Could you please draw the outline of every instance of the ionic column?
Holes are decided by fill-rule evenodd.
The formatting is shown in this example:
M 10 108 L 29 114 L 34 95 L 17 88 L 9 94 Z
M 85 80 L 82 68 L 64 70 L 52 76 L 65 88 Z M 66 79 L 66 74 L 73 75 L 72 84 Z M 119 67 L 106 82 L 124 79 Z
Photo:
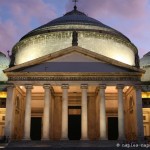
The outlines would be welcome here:
M 99 97 L 100 103 L 99 102 L 100 106 L 100 140 L 107 140 L 106 124 L 106 113 L 105 98 L 105 93 L 106 85 L 100 85 Z
M 67 85 L 62 85 L 62 129 L 61 136 L 61 140 L 68 140 L 68 92 L 69 86 Z
M 6 114 L 5 129 L 5 135 L 11 139 L 12 137 L 13 132 L 14 118 L 13 116 L 14 112 L 14 102 L 15 90 L 15 86 L 13 85 L 9 85 L 7 88 L 7 92 L 6 107 Z
M 88 86 L 86 85 L 81 85 L 82 93 L 81 108 L 81 140 L 88 140 L 88 119 L 87 104 L 87 92 Z
M 135 85 L 134 87 L 135 89 L 136 99 L 135 103 L 136 113 L 137 129 L 137 139 L 140 140 L 144 140 L 144 133 L 143 122 L 143 118 L 142 105 L 142 101 L 141 90 L 141 86 L 139 85 Z
M 119 135 L 118 139 L 120 140 L 124 140 L 125 138 L 125 134 L 124 119 L 124 109 L 123 102 L 124 104 L 123 99 L 123 91 L 124 85 L 117 85 L 118 93 L 118 129 Z
M 42 136 L 42 140 L 49 140 L 49 138 L 50 132 L 49 134 L 50 128 L 50 110 L 51 98 L 50 85 L 44 85 L 43 87 L 45 91 L 44 104 L 43 120 L 43 125 Z
M 32 96 L 31 90 L 33 89 L 32 85 L 27 85 L 25 86 L 26 90 L 26 101 L 25 110 L 25 114 L 24 129 L 24 135 L 23 140 L 30 140 L 30 133 L 31 119 L 31 94 Z

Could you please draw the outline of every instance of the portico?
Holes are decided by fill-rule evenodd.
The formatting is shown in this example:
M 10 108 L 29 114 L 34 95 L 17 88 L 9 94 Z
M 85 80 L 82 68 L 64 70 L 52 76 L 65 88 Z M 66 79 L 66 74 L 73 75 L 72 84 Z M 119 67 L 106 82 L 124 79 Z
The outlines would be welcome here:
M 11 127 L 7 128 L 6 135 L 13 139 L 28 140 L 34 140 L 31 133 L 34 128 L 32 123 L 34 118 L 39 118 L 42 123 L 39 123 L 39 132 L 41 132 L 41 136 L 39 136 L 39 140 L 69 140 L 70 131 L 68 126 L 69 122 L 69 116 L 72 115 L 72 117 L 77 115 L 81 118 L 79 127 L 81 131 L 80 140 L 124 140 L 129 139 L 136 140 L 144 138 L 143 131 L 143 123 L 137 120 L 142 118 L 142 106 L 140 94 L 140 79 L 142 70 L 130 66 L 99 55 L 77 46 L 73 46 L 56 53 L 39 58 L 34 60 L 5 70 L 9 78 L 8 95 L 7 100 L 9 103 L 6 109 L 8 112 L 11 107 L 12 117 L 6 116 L 6 126 L 9 126 L 9 122 L 11 122 Z M 111 133 L 110 127 L 114 125 L 114 133 Z M 73 130 L 77 130 L 73 123 Z M 111 137 L 108 135 L 114 135 L 115 133 L 116 137 Z M 85 62 L 80 62 L 80 57 Z M 115 121 L 115 123 L 111 123 L 110 120 Z M 66 60 L 66 61 L 71 60 L 71 62 L 63 62 Z M 60 72 L 63 67 L 64 72 Z M 73 67 L 75 71 L 71 71 Z M 13 123 L 12 118 L 15 118 Z M 19 127 L 21 129 L 16 131 Z M 78 66 L 79 62 L 81 66 Z
M 108 124 L 107 118 L 110 116 L 114 116 L 118 117 L 118 140 L 125 140 L 125 135 L 128 133 L 125 133 L 125 114 L 127 110 L 124 102 L 129 100 L 125 99 L 127 91 L 133 87 L 126 88 L 128 86 L 118 84 L 115 86 L 111 86 L 104 84 L 95 85 L 91 85 L 86 84 L 77 85 L 65 84 L 58 86 L 50 84 L 43 84 L 43 86 L 38 86 L 31 84 L 22 85 L 21 87 L 23 91 L 26 89 L 25 95 L 25 113 L 24 117 L 23 138 L 25 140 L 31 140 L 30 134 L 31 122 L 31 117 L 36 116 L 34 110 L 36 108 L 32 107 L 35 100 L 36 95 L 34 89 L 40 88 L 41 90 L 43 87 L 43 92 L 41 94 L 44 99 L 39 100 L 43 103 L 42 111 L 39 110 L 39 113 L 43 121 L 41 131 L 42 129 L 42 135 L 41 140 L 52 140 L 58 138 L 61 140 L 69 140 L 68 135 L 68 117 L 69 113 L 68 110 L 68 106 L 81 106 L 81 140 L 88 140 L 95 139 L 104 140 L 108 140 L 108 132 L 107 128 Z M 141 138 L 141 128 L 139 132 L 137 129 L 137 137 Z M 71 99 L 75 99 L 80 97 L 79 102 L 75 101 L 71 101 Z M 55 107 L 58 107 L 59 110 L 57 115 L 55 110 L 54 112 Z M 140 105 L 135 105 L 136 109 L 140 109 Z M 114 113 L 110 112 L 110 108 L 114 109 Z M 100 127 L 95 126 L 97 121 Z M 15 88 L 21 90 L 19 85 Z M 99 132 L 99 136 L 93 134 L 97 133 L 95 132 Z M 59 89 L 61 89 L 61 93 L 57 93 Z M 140 116 L 139 112 L 136 112 L 137 116 Z M 111 99 L 109 94 L 113 95 Z M 59 133 L 56 133 L 56 130 L 59 130 Z M 111 104 L 116 106 L 113 108 Z M 138 95 L 137 91 L 134 92 Z M 141 125 L 137 122 L 138 126 Z M 112 101 L 110 105 L 109 101 Z M 96 105 L 97 102 L 100 105 Z M 77 114 L 75 112 L 71 114 Z M 52 128 L 56 128 L 53 131 Z M 117 113 L 117 108 L 118 110 L 118 116 Z M 117 107 L 117 102 L 119 107 Z M 60 119 L 60 114 L 62 116 Z M 59 129 L 57 124 L 59 124 Z M 6 120 L 6 124 L 8 123 Z M 58 114 L 59 117 L 57 118 Z M 91 119 L 93 122 L 92 124 Z

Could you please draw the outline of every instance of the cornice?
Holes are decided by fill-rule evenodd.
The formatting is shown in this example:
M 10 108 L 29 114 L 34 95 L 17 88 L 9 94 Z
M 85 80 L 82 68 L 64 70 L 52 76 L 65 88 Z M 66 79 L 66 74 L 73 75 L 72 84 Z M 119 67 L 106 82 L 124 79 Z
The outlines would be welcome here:
M 55 72 L 56 73 L 44 72 L 34 72 L 30 73 L 26 72 L 10 72 L 9 71 L 8 76 L 9 81 L 140 81 L 141 75 L 140 73 L 87 73 L 73 73 L 69 72 L 63 73 L 65 72 L 61 73 Z
M 70 53 L 73 52 L 77 52 L 82 54 L 93 58 L 97 60 L 106 62 L 107 63 L 121 67 L 135 71 L 143 73 L 145 73 L 145 71 L 141 69 L 139 69 L 133 66 L 128 65 L 118 61 L 102 55 L 96 53 L 86 49 L 82 48 L 78 46 L 71 46 L 73 47 L 69 47 L 65 49 L 52 53 L 41 57 L 24 63 L 7 69 L 3 71 L 5 72 L 9 72 L 22 68 L 27 67 L 41 63 L 45 61 L 51 60 L 59 57 Z

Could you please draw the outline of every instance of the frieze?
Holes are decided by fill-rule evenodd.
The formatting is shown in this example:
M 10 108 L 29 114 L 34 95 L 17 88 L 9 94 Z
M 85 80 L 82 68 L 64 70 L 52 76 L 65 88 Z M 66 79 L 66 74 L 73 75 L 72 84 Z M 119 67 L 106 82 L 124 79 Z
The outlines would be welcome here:
M 52 76 L 54 77 L 9 77 L 8 80 L 11 81 L 140 81 L 140 77 L 97 77 L 99 76 L 95 77 L 71 77 L 67 76 L 69 77 L 65 76 L 67 77 L 59 76 L 54 76 L 56 77 Z

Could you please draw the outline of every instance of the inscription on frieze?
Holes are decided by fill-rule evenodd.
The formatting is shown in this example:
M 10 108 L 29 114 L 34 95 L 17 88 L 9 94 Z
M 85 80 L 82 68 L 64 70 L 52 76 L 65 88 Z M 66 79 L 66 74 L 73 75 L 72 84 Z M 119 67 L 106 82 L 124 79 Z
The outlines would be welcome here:
M 140 78 L 138 77 L 73 77 L 65 76 L 67 77 L 59 76 L 55 76 L 51 77 L 10 77 L 8 78 L 10 82 L 11 81 L 140 81 Z

